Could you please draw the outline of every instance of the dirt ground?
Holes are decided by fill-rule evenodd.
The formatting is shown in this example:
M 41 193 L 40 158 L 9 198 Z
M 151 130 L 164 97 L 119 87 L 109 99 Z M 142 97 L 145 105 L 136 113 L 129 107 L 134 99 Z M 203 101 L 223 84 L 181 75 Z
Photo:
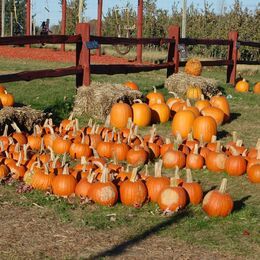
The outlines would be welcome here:
M 61 222 L 44 208 L 34 207 L 25 207 L 15 206 L 7 202 L 3 202 L 0 206 L 0 255 L 0 259 L 73 259 L 98 259 L 102 258 L 133 259 L 217 259 L 240 259 L 234 256 L 191 246 L 179 241 L 170 240 L 165 237 L 160 237 L 156 235 L 149 235 L 149 232 L 137 237 L 127 240 L 127 230 L 121 229 L 103 232 L 86 228 L 81 228 L 71 224 Z

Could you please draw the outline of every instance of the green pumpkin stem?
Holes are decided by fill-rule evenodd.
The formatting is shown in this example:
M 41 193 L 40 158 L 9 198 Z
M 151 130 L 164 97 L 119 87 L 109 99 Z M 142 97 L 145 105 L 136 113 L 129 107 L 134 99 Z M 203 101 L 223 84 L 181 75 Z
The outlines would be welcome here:
M 69 175 L 69 169 L 68 164 L 65 164 L 65 166 L 63 168 L 62 174 L 67 175 Z
M 134 168 L 132 171 L 132 173 L 130 179 L 131 182 L 136 182 L 138 178 L 137 174 L 138 168 Z
M 177 166 L 175 167 L 175 171 L 174 176 L 175 174 L 174 178 L 179 179 L 180 179 L 179 171 L 179 167 Z
M 193 183 L 193 181 L 191 169 L 186 169 L 186 182 L 189 183 Z

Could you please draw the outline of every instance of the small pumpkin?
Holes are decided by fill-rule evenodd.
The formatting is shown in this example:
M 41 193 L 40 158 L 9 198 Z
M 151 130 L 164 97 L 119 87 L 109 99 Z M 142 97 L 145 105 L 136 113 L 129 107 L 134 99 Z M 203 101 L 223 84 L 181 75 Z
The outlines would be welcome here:
M 162 158 L 163 162 L 163 166 L 166 168 L 175 168 L 177 165 L 180 169 L 181 168 L 185 167 L 186 160 L 185 156 L 183 152 L 177 150 L 175 144 L 175 149 L 170 149 L 164 154 Z
M 185 69 L 184 69 L 186 73 L 194 76 L 200 76 L 202 72 L 202 66 L 201 62 L 197 59 L 190 59 L 186 62 L 185 67 Z
M 87 177 L 88 178 L 81 178 L 81 179 L 77 184 L 75 188 L 75 195 L 81 198 L 88 198 L 89 196 L 89 194 L 90 188 L 93 183 L 96 173 L 94 172 L 90 172 Z
M 53 150 L 56 154 L 60 154 L 69 153 L 69 152 L 72 142 L 69 140 L 67 135 L 63 136 L 65 137 L 56 137 L 56 138 L 53 142 Z
M 249 83 L 244 79 L 239 81 L 238 81 L 235 86 L 235 90 L 238 92 L 248 92 L 249 90 Z
M 138 208 L 142 206 L 145 202 L 147 198 L 147 189 L 145 185 L 142 180 L 138 178 L 137 172 L 137 168 L 134 168 L 131 175 L 130 179 L 125 180 L 120 186 L 120 199 L 123 205 L 138 207 Z
M 193 152 L 194 153 L 189 153 L 186 158 L 186 168 L 189 168 L 194 170 L 198 170 L 203 168 L 204 164 L 204 160 L 203 156 L 198 153 L 198 148 L 199 150 L 198 144 L 195 144 L 195 146 Z
M 160 193 L 158 197 L 158 204 L 161 210 L 165 211 L 174 212 L 178 211 L 180 209 L 184 208 L 187 204 L 187 194 L 184 188 L 178 186 L 177 181 L 173 176 L 170 180 L 170 186 L 163 189 Z
M 159 99 L 158 103 L 150 105 L 151 110 L 152 114 L 152 122 L 155 123 L 165 123 L 169 120 L 170 116 L 170 110 L 166 103 L 162 103 Z
M 149 106 L 154 105 L 152 104 L 156 104 L 160 102 L 161 103 L 165 103 L 165 101 L 164 97 L 162 93 L 158 92 L 157 91 L 156 87 L 155 86 L 153 87 L 154 91 L 147 94 L 146 98 L 147 98 L 149 102 Z
M 202 188 L 200 184 L 196 182 L 193 182 L 192 178 L 192 174 L 190 169 L 186 169 L 186 175 L 187 177 L 186 182 L 183 183 L 182 186 L 186 191 L 188 195 L 190 203 L 194 205 L 198 205 L 202 200 L 203 196 L 203 192 Z
M 221 183 L 220 189 L 218 190 L 214 190 L 207 193 L 203 200 L 202 206 L 203 210 L 207 213 L 208 216 L 213 217 L 225 217 L 231 213 L 233 209 L 234 204 L 230 194 L 226 193 L 227 180 L 228 179 L 224 178 Z
M 260 94 L 260 82 L 258 82 L 254 85 L 253 89 L 253 92 L 256 94 Z
M 51 184 L 54 177 L 54 174 L 50 173 L 48 168 L 47 165 L 44 165 L 44 169 L 36 171 L 34 173 L 32 176 L 31 183 L 32 187 L 36 189 L 43 190 L 47 190 L 51 188 Z
M 137 84 L 131 81 L 126 81 L 128 82 L 123 83 L 124 86 L 129 88 L 133 90 L 139 90 L 139 88 Z
M 220 109 L 224 112 L 225 116 L 224 117 L 224 122 L 227 122 L 229 120 L 230 116 L 230 107 L 228 101 L 225 96 L 213 96 L 212 98 L 211 96 L 210 102 L 213 107 L 216 107 Z
M 250 182 L 255 183 L 260 183 L 260 164 L 256 164 L 252 166 L 247 170 L 248 179 L 250 180 Z
M 150 107 L 146 104 L 141 101 L 141 100 L 138 99 L 133 101 L 137 102 L 139 102 L 132 105 L 133 113 L 133 123 L 137 125 L 138 126 L 146 126 L 150 125 L 151 121 L 151 115 L 152 115 Z
M 198 86 L 189 86 L 187 89 L 186 93 L 186 97 L 189 99 L 197 100 L 201 98 L 202 92 L 201 88 Z
M 14 96 L 6 91 L 3 92 L 5 93 L 1 93 L 0 91 L 0 100 L 3 107 L 9 107 L 7 106 L 13 107 L 14 105 Z
M 200 111 L 207 107 L 210 107 L 211 105 L 209 101 L 210 100 L 205 100 L 203 93 L 201 96 L 201 99 L 196 101 L 195 106 L 196 107 L 197 107 L 199 111 Z

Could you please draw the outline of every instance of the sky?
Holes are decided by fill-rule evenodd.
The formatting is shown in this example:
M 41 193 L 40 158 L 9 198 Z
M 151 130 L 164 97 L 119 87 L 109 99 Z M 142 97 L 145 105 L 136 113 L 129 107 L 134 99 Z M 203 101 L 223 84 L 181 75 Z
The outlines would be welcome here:
M 57 24 L 60 19 L 61 21 L 61 8 L 59 5 L 59 0 L 32 0 L 32 13 L 36 15 L 35 19 L 37 24 L 40 25 L 42 21 L 43 21 L 49 18 L 51 24 Z M 109 8 L 111 8 L 116 5 L 120 7 L 124 7 L 128 1 L 133 7 L 137 9 L 138 0 L 103 0 L 103 13 L 105 14 Z M 83 15 L 89 19 L 95 19 L 97 16 L 97 4 L 98 0 L 87 0 L 87 9 Z M 157 0 L 157 4 L 158 8 L 166 9 L 170 11 L 174 0 Z M 243 7 L 247 7 L 253 10 L 255 9 L 260 0 L 242 0 Z M 214 9 L 218 12 L 220 11 L 221 5 L 222 0 L 207 0 L 207 2 L 212 3 Z M 202 7 L 205 0 L 187 0 L 187 5 L 194 3 L 198 7 Z M 229 7 L 233 4 L 234 0 L 224 0 L 225 6 Z M 180 0 L 175 2 L 183 2 Z M 49 12 L 46 10 L 48 8 Z

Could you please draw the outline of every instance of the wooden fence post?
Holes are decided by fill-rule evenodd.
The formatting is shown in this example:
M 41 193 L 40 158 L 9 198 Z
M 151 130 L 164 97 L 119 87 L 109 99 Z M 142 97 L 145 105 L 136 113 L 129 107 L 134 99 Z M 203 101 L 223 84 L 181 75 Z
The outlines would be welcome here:
M 137 39 L 142 38 L 143 34 L 143 0 L 138 0 L 138 7 L 137 24 Z M 137 50 L 136 48 L 137 54 L 137 63 L 142 63 L 142 44 L 137 44 Z
M 168 32 L 168 37 L 171 38 L 175 39 L 175 43 L 170 43 L 168 49 L 168 62 L 174 62 L 174 67 L 168 68 L 167 71 L 167 77 L 168 77 L 174 73 L 178 73 L 179 67 L 179 52 L 178 47 L 179 49 L 180 35 L 180 27 L 175 25 L 173 25 L 169 27 Z
M 83 74 L 76 74 L 76 86 L 78 87 L 83 85 L 84 86 L 89 86 L 91 81 L 90 74 L 90 50 L 87 48 L 86 43 L 90 41 L 90 24 L 88 23 L 78 23 L 76 27 L 76 33 L 81 35 L 82 41 L 81 43 L 77 43 L 76 48 L 76 66 L 77 66 L 81 65 L 83 70 Z
M 227 66 L 227 83 L 230 83 L 234 85 L 236 80 L 236 76 L 237 58 L 237 50 L 238 32 L 236 31 L 230 31 L 227 38 L 233 42 L 228 46 L 228 61 L 232 61 L 232 64 Z
M 61 34 L 65 35 L 66 33 L 66 15 L 67 3 L 66 1 L 68 0 L 62 0 L 62 14 L 61 29 Z M 63 51 L 64 53 L 65 49 L 65 44 L 61 44 L 61 51 Z

